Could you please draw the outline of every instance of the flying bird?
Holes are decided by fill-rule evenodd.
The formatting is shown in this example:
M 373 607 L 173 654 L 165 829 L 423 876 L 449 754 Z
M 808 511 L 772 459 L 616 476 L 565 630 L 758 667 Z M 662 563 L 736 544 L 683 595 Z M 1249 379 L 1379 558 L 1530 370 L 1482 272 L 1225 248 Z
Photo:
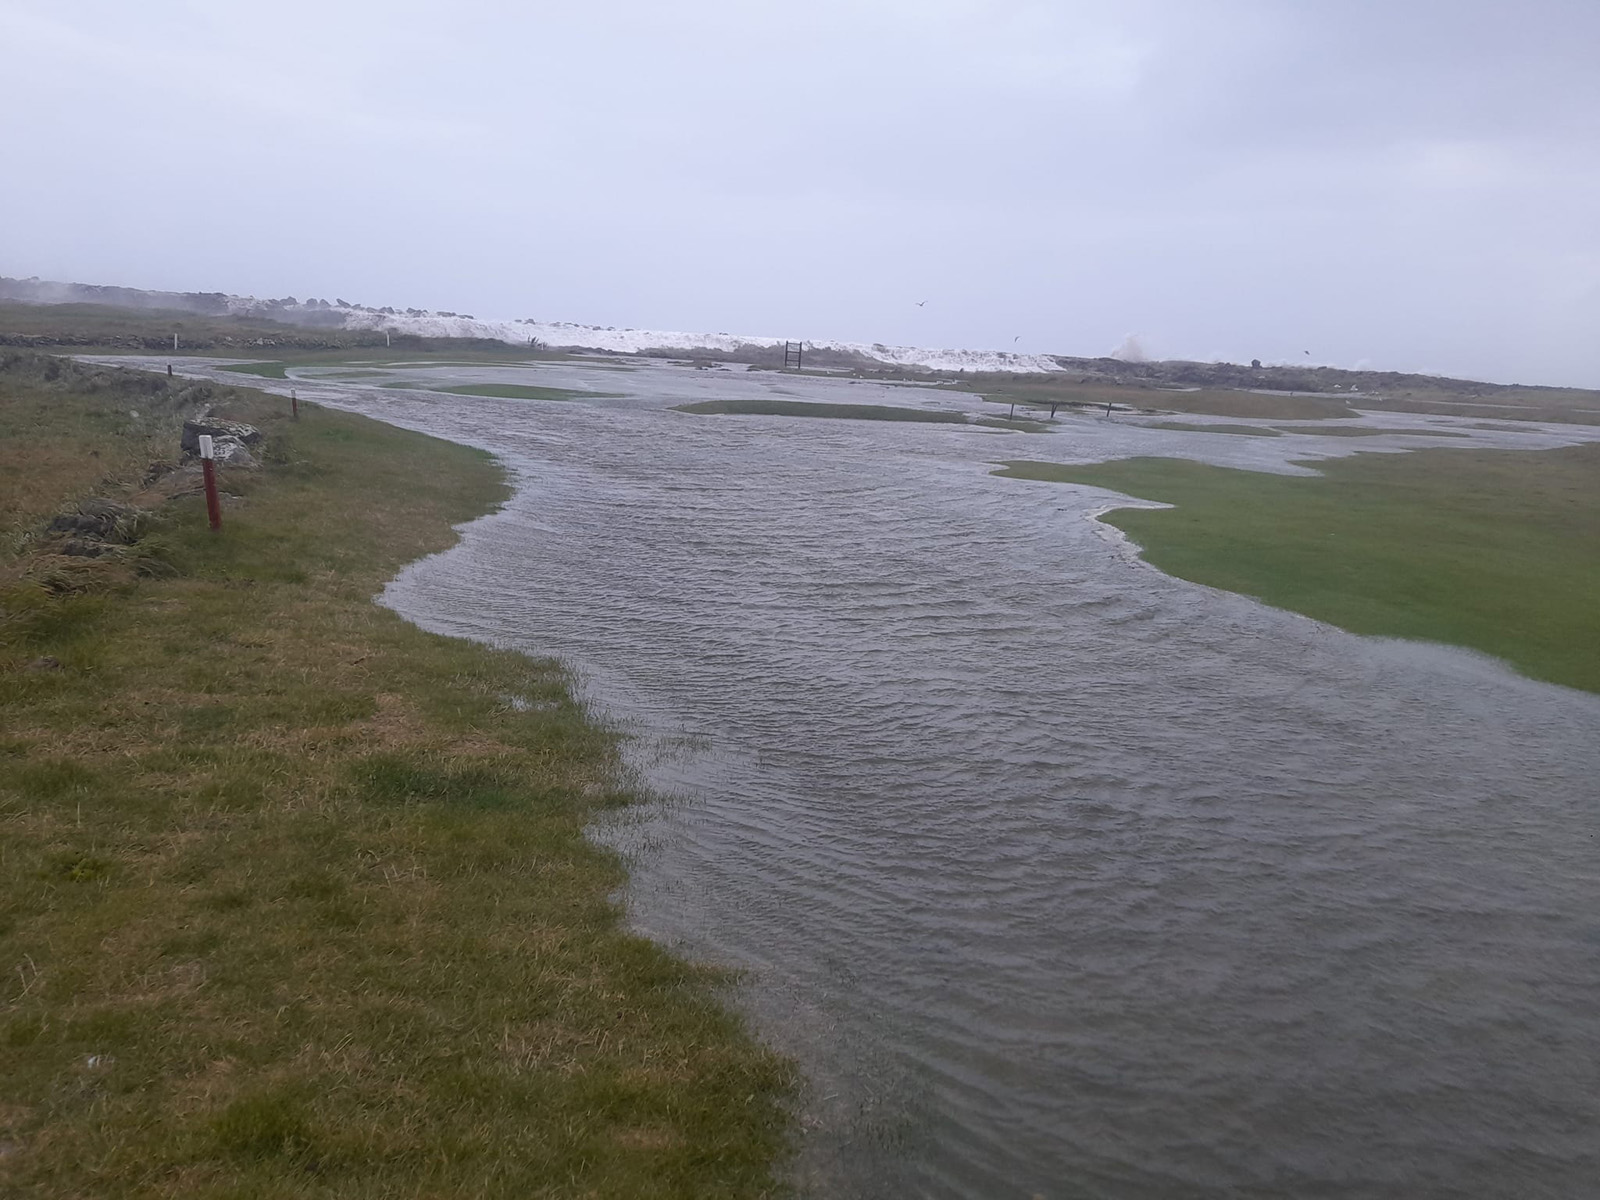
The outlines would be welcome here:
M 917 306 L 920 307 L 924 306 L 927 302 L 926 300 L 922 301 L 916 302 Z
M 1020 334 L 1013 338 L 1014 342 L 1014 343 L 1020 340 Z

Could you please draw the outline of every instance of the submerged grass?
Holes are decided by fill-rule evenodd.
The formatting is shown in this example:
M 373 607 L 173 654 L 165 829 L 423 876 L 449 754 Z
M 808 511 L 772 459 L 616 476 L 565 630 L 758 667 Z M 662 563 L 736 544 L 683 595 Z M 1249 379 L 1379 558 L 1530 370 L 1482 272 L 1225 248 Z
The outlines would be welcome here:
M 486 383 L 441 387 L 408 384 L 387 386 L 407 388 L 416 388 L 457 395 L 512 399 L 521 399 L 551 401 L 579 401 L 583 400 L 621 398 L 622 394 L 526 385 Z
M 976 425 L 998 430 L 1029 433 L 1049 433 L 1053 427 L 1052 422 L 1016 417 L 978 417 L 969 423 Z
M 1167 421 L 1141 423 L 1142 427 L 1176 431 L 1226 434 L 1240 436 L 1271 437 L 1283 436 L 1279 430 L 1260 426 L 1228 424 L 1203 424 Z
M 221 367 L 220 370 L 234 373 L 247 374 L 264 378 L 279 379 L 285 379 L 287 364 L 280 362 L 254 362 Z
M 964 384 L 963 389 L 980 393 L 987 400 L 999 404 L 1014 404 L 1045 409 L 1055 408 L 1105 411 L 1106 406 L 1229 417 L 1248 420 L 1341 419 L 1357 416 L 1345 398 L 1337 396 L 1282 395 L 1214 388 L 1186 391 L 1114 385 L 1102 382 L 1078 382 L 1063 377 L 1024 377 L 1004 382 Z
M 1418 436 L 1448 438 L 1467 438 L 1472 436 L 1463 432 L 1421 428 L 1389 428 L 1366 426 L 1323 425 L 1314 427 L 1279 426 L 1278 431 L 1291 434 L 1307 434 L 1316 436 L 1369 437 L 1380 436 Z
M 968 424 L 968 419 L 964 413 L 895 406 L 827 403 L 765 399 L 711 400 L 677 406 L 677 411 L 696 414 L 769 415 L 819 418 L 959 424 Z
M 769 1194 L 786 1144 L 788 1065 L 758 1046 L 716 998 L 723 977 L 624 932 L 612 896 L 624 879 L 619 861 L 582 834 L 597 811 L 626 802 L 611 735 L 585 717 L 557 665 L 421 632 L 370 599 L 401 564 L 453 542 L 452 525 L 489 510 L 507 495 L 503 475 L 483 453 L 308 405 L 292 424 L 277 399 L 243 394 L 225 412 L 267 430 L 265 472 L 220 471 L 228 500 L 221 534 L 209 534 L 199 498 L 175 500 L 159 518 L 168 576 L 49 594 L 26 575 L 0 590 L 0 1113 L 0 1193 L 45 1197 L 724 1196 Z M 0 371 L 10 468 L 43 480 L 54 460 L 32 457 L 30 390 Z M 93 410 L 93 396 L 56 396 L 58 407 Z
M 1026 461 L 1009 462 L 999 475 L 1091 485 L 1177 506 L 1167 510 L 1120 510 L 1102 517 L 1138 541 L 1150 563 L 1178 577 L 1249 595 L 1359 633 L 1439 641 L 1475 648 L 1506 659 L 1531 677 L 1600 692 L 1600 638 L 1595 637 L 1595 597 L 1600 595 L 1600 443 L 1543 452 L 1430 449 L 1403 455 L 1363 455 L 1317 463 L 1320 478 L 1293 477 L 1227 469 L 1182 460 L 1143 458 L 1077 467 Z

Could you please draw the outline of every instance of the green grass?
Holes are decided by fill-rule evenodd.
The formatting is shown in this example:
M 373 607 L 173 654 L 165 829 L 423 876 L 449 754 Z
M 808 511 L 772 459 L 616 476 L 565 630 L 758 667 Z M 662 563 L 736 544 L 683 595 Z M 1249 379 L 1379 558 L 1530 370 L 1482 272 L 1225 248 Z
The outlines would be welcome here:
M 1167 510 L 1120 510 L 1103 518 L 1136 539 L 1149 562 L 1175 576 L 1245 594 L 1356 632 L 1453 643 L 1499 656 L 1534 678 L 1600 692 L 1600 638 L 1596 637 L 1596 597 L 1600 595 L 1600 443 L 1543 452 L 1429 449 L 1404 455 L 1364 455 L 1318 463 L 1320 478 L 1292 477 L 1234 470 L 1171 459 L 1143 458 L 1079 467 L 1021 461 L 1006 463 L 1000 475 L 1091 485 L 1177 506 Z
M 5 403 L 0 406 L 0 578 L 14 539 L 68 503 L 91 492 L 126 491 L 139 481 L 153 460 L 165 457 L 176 442 L 184 415 L 230 395 L 229 389 L 111 368 L 81 368 L 70 362 L 25 352 L 0 350 L 0 378 L 6 382 Z
M 291 324 L 259 317 L 235 317 L 160 310 L 140 310 L 90 304 L 38 305 L 0 300 L 0 345 L 69 350 L 75 353 L 147 353 L 162 363 L 196 355 L 260 359 L 268 355 L 286 365 L 348 364 L 356 357 L 415 361 L 419 356 L 497 365 L 517 365 L 531 360 L 563 361 L 573 357 L 567 353 L 479 338 L 431 338 L 408 334 Z M 175 332 L 180 340 L 176 352 L 171 341 Z
M 996 403 L 1015 403 L 1047 408 L 1051 405 L 1104 409 L 1108 402 L 1146 412 L 1192 413 L 1257 421 L 1356 418 L 1361 410 L 1516 420 L 1552 421 L 1591 425 L 1600 424 L 1600 393 L 1586 390 L 1477 383 L 1423 376 L 1362 372 L 1324 372 L 1320 369 L 1310 372 L 1325 383 L 1361 384 L 1363 395 L 1347 391 L 1286 394 L 1230 387 L 1207 386 L 1191 391 L 1157 386 L 1154 379 L 1131 378 L 1121 384 L 1066 372 L 1053 375 L 998 377 L 964 381 L 960 386 Z
M 293 325 L 258 317 L 233 317 L 177 311 L 131 309 L 91 304 L 36 305 L 0 300 L 0 341 L 23 346 L 71 348 L 74 352 L 113 351 L 121 353 L 148 352 L 166 360 L 194 354 L 233 354 L 255 358 L 300 353 L 347 355 L 360 347 L 386 347 L 382 333 Z M 173 335 L 178 334 L 179 348 L 173 349 Z
M 276 379 L 286 379 L 286 364 L 282 362 L 256 362 L 222 367 L 221 370 L 236 373 L 254 375 L 260 377 Z
M 558 665 L 422 632 L 370 600 L 403 563 L 451 545 L 454 525 L 491 509 L 508 495 L 502 473 L 485 454 L 307 404 L 291 424 L 279 399 L 235 391 L 224 410 L 267 431 L 263 472 L 220 471 L 229 500 L 221 533 L 209 534 L 199 498 L 177 499 L 158 515 L 145 552 L 164 568 L 141 579 L 92 561 L 71 576 L 35 541 L 0 580 L 0 1138 L 0 1194 L 39 1197 L 737 1196 L 770 1194 L 787 1144 L 790 1067 L 757 1045 L 718 999 L 725 978 L 624 931 L 614 896 L 625 879 L 619 861 L 583 836 L 595 815 L 631 799 L 611 734 L 587 718 Z M 8 446 L 53 437 L 50 413 L 33 425 L 38 390 L 49 386 L 58 412 L 100 404 L 77 367 L 42 385 L 33 364 L 0 372 Z M 20 453 L 15 467 L 45 481 L 53 464 Z
M 678 406 L 677 411 L 699 414 L 766 415 L 838 419 L 892 421 L 955 424 L 968 424 L 968 419 L 964 413 L 893 406 L 826 403 L 764 399 L 704 401 Z

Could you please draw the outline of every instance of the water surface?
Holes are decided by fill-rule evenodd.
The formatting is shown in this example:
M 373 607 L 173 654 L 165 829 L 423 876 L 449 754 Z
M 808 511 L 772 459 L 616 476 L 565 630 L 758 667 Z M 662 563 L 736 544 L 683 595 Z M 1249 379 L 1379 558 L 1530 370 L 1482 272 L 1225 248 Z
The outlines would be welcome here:
M 383 600 L 425 626 L 567 659 L 590 696 L 635 733 L 634 758 L 670 800 L 604 834 L 633 858 L 629 910 L 637 927 L 687 953 L 749 968 L 745 1002 L 764 1036 L 799 1059 L 809 1078 L 798 1176 L 823 1196 L 1276 1197 L 1574 1197 L 1596 1193 L 1600 1159 L 1600 698 L 1523 679 L 1485 657 L 1447 648 L 1364 638 L 1157 573 L 1088 516 L 1110 493 L 989 476 L 993 459 L 1182 454 L 1226 465 L 1293 471 L 1292 460 L 1431 444 L 1426 436 L 1233 438 L 1073 416 L 1043 437 L 940 426 L 682 415 L 671 403 L 750 395 L 977 408 L 971 396 L 666 367 L 627 372 L 539 367 L 537 384 L 630 394 L 586 403 L 503 401 L 295 381 L 300 393 L 497 451 L 513 469 L 518 492 L 503 511 L 469 526 L 459 547 L 402 573 Z M 1554 446 L 1600 432 L 1564 427 L 1482 431 L 1466 419 L 1370 414 L 1361 424 L 1470 433 L 1436 445 Z M 417 369 L 421 380 L 516 381 L 504 368 Z

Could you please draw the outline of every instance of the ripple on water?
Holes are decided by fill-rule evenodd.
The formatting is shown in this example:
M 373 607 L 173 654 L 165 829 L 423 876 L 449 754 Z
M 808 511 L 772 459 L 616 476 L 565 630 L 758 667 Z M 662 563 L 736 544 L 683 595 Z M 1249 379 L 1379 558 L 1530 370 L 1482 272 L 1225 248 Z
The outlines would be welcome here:
M 605 390 L 640 389 L 645 400 L 549 405 L 326 389 L 321 398 L 501 451 L 520 483 L 505 511 L 470 526 L 459 548 L 404 572 L 384 599 L 423 625 L 569 659 L 594 697 L 640 735 L 634 750 L 660 788 L 683 798 L 607 834 L 634 856 L 630 907 L 641 929 L 688 950 L 753 968 L 746 999 L 769 1038 L 800 1057 L 811 1082 L 799 1175 L 830 1195 L 1579 1197 L 1600 1180 L 1600 872 L 1596 866 L 1600 698 L 1528 682 L 1465 652 L 1355 637 L 1136 566 L 1084 518 L 1106 493 L 988 477 L 995 440 L 953 429 L 752 418 L 690 419 L 664 406 L 759 384 L 648 370 L 605 377 Z M 1076 420 L 1050 440 L 1059 457 L 1203 450 L 1212 461 L 1284 469 L 1306 439 L 1209 438 Z M 786 380 L 825 399 L 840 385 Z

